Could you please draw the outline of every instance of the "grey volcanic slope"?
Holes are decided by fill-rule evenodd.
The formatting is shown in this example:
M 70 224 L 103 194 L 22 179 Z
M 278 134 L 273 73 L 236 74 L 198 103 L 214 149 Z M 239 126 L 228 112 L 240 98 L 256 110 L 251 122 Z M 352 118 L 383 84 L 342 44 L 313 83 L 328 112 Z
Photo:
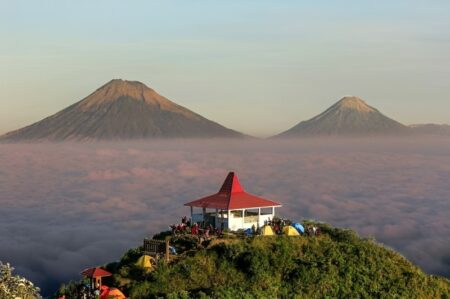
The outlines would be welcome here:
M 274 137 L 302 137 L 325 136 L 360 136 L 383 135 L 397 135 L 409 133 L 409 128 L 396 121 L 385 116 L 376 109 L 368 105 L 361 99 L 357 97 L 345 97 L 319 115 L 309 120 L 301 122 L 292 128 Z
M 414 124 L 416 125 L 411 125 L 409 126 L 415 134 L 424 135 L 445 136 L 450 136 L 450 125 L 444 124 Z
M 173 138 L 239 137 L 246 136 L 240 133 L 224 127 L 172 102 L 140 82 L 116 79 L 109 82 L 84 99 L 55 114 L 27 127 L 8 133 L 0 138 L 5 141 L 19 141 L 52 140 L 56 141 L 73 140 L 109 140 L 132 139 L 165 138 Z

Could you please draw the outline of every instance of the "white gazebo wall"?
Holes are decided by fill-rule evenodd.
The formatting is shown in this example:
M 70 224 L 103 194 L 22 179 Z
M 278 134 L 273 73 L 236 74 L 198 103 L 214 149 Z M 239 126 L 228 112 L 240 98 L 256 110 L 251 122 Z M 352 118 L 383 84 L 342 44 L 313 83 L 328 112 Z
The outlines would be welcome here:
M 262 208 L 248 209 L 232 210 L 228 212 L 228 229 L 234 231 L 241 229 L 245 229 L 252 228 L 253 225 L 255 228 L 262 227 L 264 223 L 275 216 L 275 207 L 270 207 L 270 208 Z M 251 210 L 252 212 L 256 211 L 259 214 L 245 217 L 246 211 Z M 270 210 L 270 213 L 267 212 L 268 209 Z M 263 214 L 260 212 L 263 211 Z

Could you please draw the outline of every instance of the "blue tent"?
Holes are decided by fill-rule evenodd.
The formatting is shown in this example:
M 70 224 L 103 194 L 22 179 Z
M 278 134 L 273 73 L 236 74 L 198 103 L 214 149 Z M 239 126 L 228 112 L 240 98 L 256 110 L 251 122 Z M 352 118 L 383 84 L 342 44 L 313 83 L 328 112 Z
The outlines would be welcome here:
M 245 230 L 244 231 L 245 236 L 252 236 L 253 234 L 253 232 L 251 228 L 249 228 Z
M 294 223 L 292 226 L 300 233 L 302 234 L 305 233 L 305 230 L 303 226 L 299 223 Z

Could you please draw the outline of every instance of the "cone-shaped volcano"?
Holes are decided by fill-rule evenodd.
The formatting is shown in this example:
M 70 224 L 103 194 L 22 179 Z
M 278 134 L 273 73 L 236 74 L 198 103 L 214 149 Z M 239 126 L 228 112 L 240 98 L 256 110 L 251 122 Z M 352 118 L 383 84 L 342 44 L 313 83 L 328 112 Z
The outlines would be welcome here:
M 53 115 L 27 127 L 6 134 L 0 139 L 9 141 L 54 140 L 60 141 L 69 140 L 110 140 L 133 139 L 166 138 L 243 137 L 243 134 L 224 127 L 172 102 L 140 82 L 120 80 L 116 79 L 109 82 L 81 101 Z
M 324 112 L 309 120 L 301 122 L 292 128 L 276 136 L 277 137 L 297 137 L 332 136 L 360 136 L 383 135 L 397 135 L 407 133 L 410 129 L 400 123 L 385 116 L 376 109 L 368 105 L 361 98 L 351 96 L 343 98 Z

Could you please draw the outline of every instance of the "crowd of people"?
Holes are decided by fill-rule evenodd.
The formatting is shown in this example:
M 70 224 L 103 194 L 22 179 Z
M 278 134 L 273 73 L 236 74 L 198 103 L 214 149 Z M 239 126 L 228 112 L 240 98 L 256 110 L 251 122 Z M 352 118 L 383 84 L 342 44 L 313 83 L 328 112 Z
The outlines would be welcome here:
M 77 299 L 93 299 L 100 298 L 101 290 L 99 285 L 97 283 L 94 288 L 90 288 L 88 283 L 78 283 L 76 287 L 76 291 L 75 295 Z M 66 295 L 62 295 L 57 298 L 59 299 L 70 299 L 65 296 Z
M 218 236 L 223 236 L 223 230 L 216 228 L 212 225 L 203 221 L 198 223 L 197 222 L 193 222 L 185 216 L 183 216 L 180 224 L 173 224 L 169 226 L 171 230 L 173 236 L 186 235 L 193 235 L 198 237 L 203 240 L 208 240 L 211 235 Z M 284 227 L 293 225 L 293 222 L 291 220 L 282 218 L 274 217 L 275 218 L 264 221 L 264 225 L 267 225 L 271 227 L 275 234 L 282 235 Z M 321 234 L 320 228 L 314 225 L 304 225 L 305 231 L 301 233 L 311 236 L 316 236 Z M 248 230 L 249 232 L 245 235 L 260 235 L 260 229 L 254 226 Z
M 185 235 L 189 234 L 192 235 L 197 236 L 205 240 L 209 239 L 211 235 L 221 236 L 223 232 L 220 228 L 214 228 L 214 226 L 208 223 L 204 222 L 196 223 L 198 222 L 193 222 L 185 216 L 181 218 L 181 223 L 177 224 L 173 224 L 169 226 L 171 230 L 173 236 Z
M 321 232 L 320 227 L 312 226 L 307 226 L 305 231 L 308 235 L 312 236 L 316 236 L 321 234 Z
M 88 283 L 79 283 L 76 287 L 75 293 L 72 293 L 71 296 L 61 295 L 57 299 L 105 299 L 113 297 L 119 299 L 125 299 L 125 297 L 120 289 L 112 288 L 105 285 L 100 286 L 97 282 L 92 288 Z M 113 295 L 109 295 L 112 290 L 119 291 L 119 295 L 115 294 Z
M 264 225 L 266 225 L 270 226 L 273 230 L 275 234 L 282 234 L 283 228 L 292 224 L 292 223 L 290 220 L 281 218 L 276 218 L 270 219 L 264 222 Z
M 270 220 L 264 222 L 264 225 L 266 225 L 270 226 L 273 230 L 275 234 L 279 234 L 279 235 L 283 234 L 283 229 L 284 227 L 293 225 L 292 221 L 288 219 L 280 218 L 275 218 L 271 219 L 268 219 Z M 314 225 L 303 225 L 305 229 L 304 233 L 310 236 L 316 236 L 321 234 L 320 227 L 318 227 Z

